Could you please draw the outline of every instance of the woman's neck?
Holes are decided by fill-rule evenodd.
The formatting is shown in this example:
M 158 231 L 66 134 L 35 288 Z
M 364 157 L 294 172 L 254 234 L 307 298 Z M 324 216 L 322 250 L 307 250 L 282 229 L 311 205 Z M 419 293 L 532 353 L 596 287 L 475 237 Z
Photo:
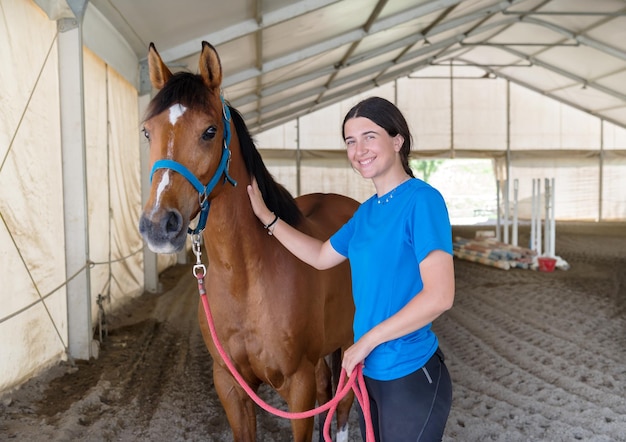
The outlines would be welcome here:
M 399 186 L 409 179 L 411 178 L 403 169 L 401 173 L 397 173 L 385 178 L 373 179 L 373 182 L 376 189 L 377 196 L 380 197 L 386 194 Z

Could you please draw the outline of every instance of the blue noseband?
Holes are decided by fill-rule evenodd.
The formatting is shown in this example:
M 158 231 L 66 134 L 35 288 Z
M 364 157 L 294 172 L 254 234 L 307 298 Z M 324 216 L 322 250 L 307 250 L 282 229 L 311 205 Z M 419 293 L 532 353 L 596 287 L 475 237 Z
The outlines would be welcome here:
M 199 194 L 200 214 L 198 223 L 195 229 L 188 228 L 188 233 L 192 235 L 197 235 L 203 231 L 205 227 L 210 207 L 209 195 L 215 187 L 223 174 L 224 176 L 224 182 L 229 181 L 233 186 L 237 186 L 237 182 L 229 176 L 228 169 L 231 153 L 229 149 L 231 138 L 230 121 L 231 117 L 229 109 L 221 96 L 223 111 L 224 141 L 220 163 L 214 175 L 206 186 L 184 165 L 176 161 L 169 159 L 162 159 L 155 162 L 152 168 L 150 178 L 150 182 L 155 172 L 160 169 L 170 169 L 180 174 L 188 180 L 193 187 L 197 190 Z

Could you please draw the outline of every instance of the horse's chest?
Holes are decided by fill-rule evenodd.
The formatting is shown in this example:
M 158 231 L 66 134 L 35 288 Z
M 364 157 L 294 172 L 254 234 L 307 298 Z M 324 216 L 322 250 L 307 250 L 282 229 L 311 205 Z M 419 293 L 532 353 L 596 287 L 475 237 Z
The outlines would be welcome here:
M 284 373 L 295 372 L 310 348 L 311 333 L 306 320 L 296 320 L 298 316 L 293 313 L 301 306 L 292 307 L 286 299 L 280 304 L 266 292 L 256 297 L 255 290 L 248 290 L 245 297 L 222 295 L 216 303 L 215 323 L 219 333 L 223 338 L 225 350 L 231 359 L 250 380 L 254 377 L 275 386 L 279 385 L 282 381 Z
M 292 372 L 299 365 L 297 361 L 302 357 L 302 353 L 297 351 L 293 348 L 288 348 L 285 343 L 274 339 L 268 334 L 263 331 L 250 329 L 241 331 L 232 335 L 228 342 L 227 352 L 241 372 L 251 381 L 256 378 L 277 388 L 282 384 L 285 374 L 282 372 Z

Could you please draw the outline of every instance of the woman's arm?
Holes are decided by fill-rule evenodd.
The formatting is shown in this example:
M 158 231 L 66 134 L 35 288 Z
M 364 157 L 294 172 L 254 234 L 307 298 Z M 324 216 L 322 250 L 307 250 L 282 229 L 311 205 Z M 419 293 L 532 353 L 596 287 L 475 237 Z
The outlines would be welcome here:
M 336 252 L 328 240 L 323 242 L 296 229 L 280 219 L 278 219 L 271 228 L 272 235 L 286 248 L 297 257 L 308 264 L 319 270 L 327 269 L 335 266 L 347 259 L 342 255 Z M 255 178 L 253 178 L 251 184 L 247 188 L 248 193 L 254 213 L 264 225 L 268 225 L 275 219 L 275 214 L 268 209 L 264 201 Z
M 423 283 L 423 289 L 397 313 L 379 324 L 364 335 L 344 353 L 342 365 L 350 375 L 356 365 L 364 360 L 374 348 L 382 343 L 401 337 L 421 328 L 430 323 L 451 307 L 453 303 L 455 288 L 453 259 L 452 255 L 440 250 L 434 250 L 420 264 L 420 271 Z

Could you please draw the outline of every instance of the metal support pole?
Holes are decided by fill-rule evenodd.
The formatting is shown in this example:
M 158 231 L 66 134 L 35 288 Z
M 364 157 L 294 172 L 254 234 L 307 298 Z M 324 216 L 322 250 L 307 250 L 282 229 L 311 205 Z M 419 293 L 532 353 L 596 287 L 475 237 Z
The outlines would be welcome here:
M 296 144 L 296 195 L 300 196 L 302 191 L 301 186 L 301 159 L 302 155 L 301 150 L 301 132 L 300 134 L 301 125 L 300 116 L 296 120 L 297 137 Z
M 496 239 L 497 241 L 501 241 L 501 228 L 500 230 L 501 222 L 500 199 L 500 180 L 496 180 L 496 196 L 497 200 L 496 205 Z
M 518 247 L 518 204 L 519 184 L 518 179 L 514 179 L 514 186 L 513 193 L 514 191 L 513 199 L 514 197 L 513 206 L 513 218 L 512 235 L 512 239 L 511 244 Z
M 600 119 L 600 144 L 599 167 L 599 178 L 598 201 L 598 214 L 596 220 L 599 222 L 603 221 L 603 213 L 604 183 L 604 161 L 605 157 L 604 138 L 604 120 Z
M 511 161 L 511 134 L 510 136 L 511 118 L 510 81 L 507 81 L 506 100 L 507 111 L 506 112 L 506 170 L 505 197 L 505 202 L 504 243 L 509 244 L 509 215 L 510 209 L 509 205 L 510 195 Z
M 531 208 L 531 224 L 530 239 L 529 248 L 532 250 L 536 250 L 536 240 L 535 223 L 536 211 L 535 207 L 536 193 L 536 189 L 535 180 L 533 177 L 532 181 L 532 185 Z
M 504 209 L 503 232 L 503 241 L 505 244 L 509 244 L 509 214 L 510 210 L 509 203 L 509 181 L 508 177 L 504 181 L 504 188 L 503 192 L 504 204 Z
M 65 261 L 67 280 L 76 274 L 67 284 L 68 344 L 70 356 L 77 359 L 87 360 L 97 352 L 97 346 L 93 346 L 93 335 L 91 309 L 90 271 L 88 266 L 89 252 L 85 133 L 82 30 L 79 19 L 63 18 L 56 22 L 59 30 L 58 43 L 60 106 L 63 181 L 65 251 Z

